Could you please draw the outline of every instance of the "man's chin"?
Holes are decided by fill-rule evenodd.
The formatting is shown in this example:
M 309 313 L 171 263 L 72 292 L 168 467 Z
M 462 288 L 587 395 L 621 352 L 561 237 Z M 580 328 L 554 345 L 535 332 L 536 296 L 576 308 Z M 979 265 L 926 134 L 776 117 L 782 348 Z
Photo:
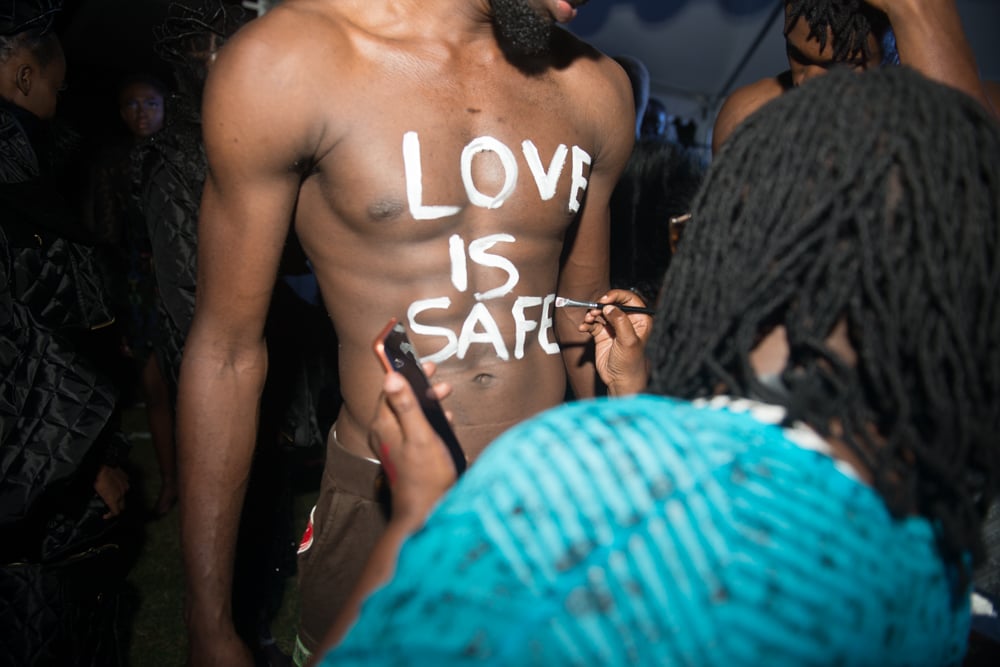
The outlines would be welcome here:
M 509 55 L 517 57 L 536 57 L 543 56 L 549 53 L 551 49 L 551 32 L 549 37 L 535 41 L 513 40 L 505 38 L 505 50 Z

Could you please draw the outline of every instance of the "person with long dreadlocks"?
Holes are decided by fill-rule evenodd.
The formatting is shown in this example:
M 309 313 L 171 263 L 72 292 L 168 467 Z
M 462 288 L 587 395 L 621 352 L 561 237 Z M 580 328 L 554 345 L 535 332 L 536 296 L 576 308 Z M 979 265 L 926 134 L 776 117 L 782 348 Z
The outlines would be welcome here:
M 967 41 L 954 0 L 914 1 L 910 0 L 782 0 L 785 4 L 785 23 L 784 32 L 789 69 L 774 77 L 765 78 L 735 90 L 725 101 L 718 112 L 713 130 L 712 151 L 716 154 L 738 124 L 767 102 L 836 66 L 845 66 L 860 72 L 884 65 L 899 64 L 910 66 L 932 79 L 952 86 L 973 96 L 996 116 L 1000 110 L 993 106 L 981 80 L 972 50 Z
M 905 68 L 887 68 L 859 75 L 842 70 L 809 82 L 748 118 L 710 168 L 661 290 L 655 320 L 614 307 L 639 300 L 630 291 L 609 292 L 581 326 L 596 337 L 599 370 L 615 396 L 554 408 L 502 434 L 455 486 L 444 445 L 433 434 L 405 380 L 389 374 L 371 436 L 385 450 L 395 513 L 365 582 L 374 592 L 337 626 L 346 635 L 324 664 L 490 664 L 825 665 L 950 665 L 963 659 L 970 626 L 969 576 L 980 552 L 979 523 L 1000 482 L 1000 226 L 1000 128 L 972 98 Z

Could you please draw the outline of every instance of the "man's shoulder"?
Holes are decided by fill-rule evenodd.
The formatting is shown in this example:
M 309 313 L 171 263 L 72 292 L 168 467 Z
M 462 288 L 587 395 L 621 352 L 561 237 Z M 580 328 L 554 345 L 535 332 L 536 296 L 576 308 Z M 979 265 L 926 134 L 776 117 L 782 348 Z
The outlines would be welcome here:
M 602 75 L 608 77 L 617 77 L 621 67 L 611 58 L 592 45 L 561 27 L 556 27 L 552 43 L 552 64 L 557 71 L 582 72 L 590 72 L 595 75 Z
M 246 126 L 274 127 L 277 122 L 287 129 L 315 123 L 313 116 L 291 113 L 291 110 L 315 109 L 315 96 L 336 86 L 339 76 L 350 67 L 350 59 L 346 53 L 344 31 L 336 15 L 310 0 L 281 3 L 263 16 L 248 23 L 226 42 L 209 72 L 202 109 L 205 113 L 204 126 L 207 132 L 218 126 L 217 118 L 225 118 L 227 123 L 241 122 Z
M 299 61 L 300 66 L 317 65 L 317 49 L 328 49 L 336 44 L 342 22 L 338 13 L 329 8 L 330 3 L 316 2 L 312 0 L 299 0 L 292 2 L 286 0 L 259 18 L 247 24 L 228 41 L 220 54 L 220 59 L 231 67 L 246 63 L 255 68 L 283 69 Z
M 713 134 L 713 152 L 717 152 L 721 145 L 741 122 L 767 103 L 781 95 L 786 89 L 784 82 L 784 74 L 765 78 L 738 88 L 729 95 L 723 104 L 716 118 Z
M 258 19 L 250 23 L 247 27 L 254 26 L 258 29 L 273 30 L 282 30 L 290 27 L 299 28 L 307 25 L 313 28 L 321 28 L 326 23 L 341 20 L 342 13 L 338 4 L 327 0 L 287 0 L 276 4 L 265 14 Z
M 622 112 L 621 104 L 632 105 L 632 94 L 631 83 L 626 73 L 616 61 L 590 44 L 562 28 L 558 28 L 554 41 L 552 66 L 555 73 L 569 81 L 576 92 L 588 96 L 598 96 L 606 102 L 596 108 L 604 111 L 610 116 L 619 116 Z
M 745 101 L 750 99 L 763 98 L 767 101 L 780 95 L 786 88 L 785 80 L 787 77 L 783 73 L 775 76 L 766 77 L 736 89 L 730 94 L 729 99 L 734 99 L 738 101 Z
M 591 58 L 596 58 L 604 56 L 597 48 L 568 30 L 561 26 L 555 26 L 553 33 L 552 48 L 558 54 L 564 54 L 576 56 L 587 56 Z

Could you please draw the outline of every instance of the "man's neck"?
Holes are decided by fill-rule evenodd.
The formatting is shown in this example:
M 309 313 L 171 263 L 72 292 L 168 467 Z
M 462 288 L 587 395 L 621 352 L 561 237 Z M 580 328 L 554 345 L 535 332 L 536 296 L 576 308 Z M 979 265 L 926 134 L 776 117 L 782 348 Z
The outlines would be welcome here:
M 461 46 L 486 37 L 493 37 L 492 11 L 488 0 L 352 0 L 345 9 L 359 24 L 381 36 L 397 36 L 403 39 L 419 38 L 429 41 L 440 41 Z

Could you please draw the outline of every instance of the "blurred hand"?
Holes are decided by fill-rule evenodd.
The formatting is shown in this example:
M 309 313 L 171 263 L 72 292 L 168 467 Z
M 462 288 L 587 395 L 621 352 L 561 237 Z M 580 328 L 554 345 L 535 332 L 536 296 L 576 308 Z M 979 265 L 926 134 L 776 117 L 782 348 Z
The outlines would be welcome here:
M 385 375 L 382 394 L 370 430 L 370 444 L 382 462 L 392 493 L 392 521 L 406 522 L 415 528 L 421 525 L 437 501 L 456 481 L 456 470 L 446 446 L 427 421 L 408 382 L 398 372 Z M 442 399 L 450 393 L 450 385 L 437 383 L 432 387 L 438 399 Z M 430 378 L 434 371 L 434 364 L 424 364 L 424 370 Z
M 117 516 L 125 509 L 125 496 L 129 488 L 129 482 L 127 473 L 122 468 L 100 465 L 94 484 L 94 489 L 110 510 L 102 518 L 107 519 Z
M 652 330 L 652 316 L 636 313 L 627 314 L 612 305 L 617 304 L 645 307 L 644 301 L 631 291 L 615 289 L 608 292 L 597 301 L 602 304 L 609 304 L 601 309 L 592 309 L 587 312 L 579 330 L 590 334 L 595 340 L 595 362 L 597 370 L 610 395 L 619 396 L 638 393 L 647 386 L 649 371 L 644 349 Z

